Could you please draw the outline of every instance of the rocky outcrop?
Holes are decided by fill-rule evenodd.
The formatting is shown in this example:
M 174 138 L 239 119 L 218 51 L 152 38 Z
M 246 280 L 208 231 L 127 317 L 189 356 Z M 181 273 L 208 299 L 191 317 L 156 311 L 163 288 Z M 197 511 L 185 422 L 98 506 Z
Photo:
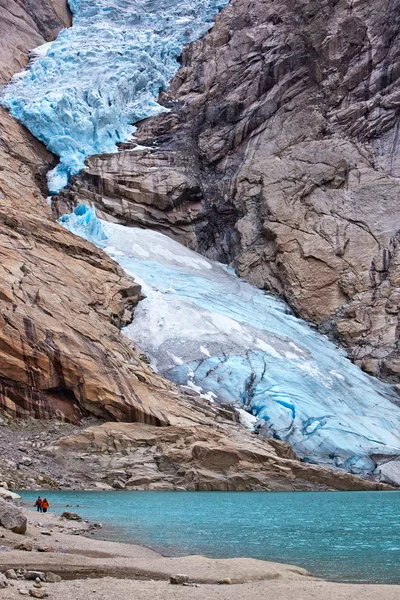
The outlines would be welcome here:
M 136 424 L 110 423 L 89 428 L 78 434 L 61 439 L 44 451 L 72 478 L 84 482 L 85 487 L 98 487 L 100 481 L 112 486 L 117 477 L 126 489 L 135 490 L 283 490 L 338 489 L 357 490 L 386 488 L 381 484 L 361 479 L 354 475 L 332 471 L 328 469 L 298 461 L 288 444 L 274 440 L 266 440 L 253 435 L 242 427 L 231 422 L 227 423 L 214 408 L 214 427 L 195 426 L 160 428 Z
M 398 350 L 398 322 L 400 291 L 399 218 L 400 181 L 399 148 L 400 4 L 398 0 L 378 0 L 373 6 L 360 0 L 327 0 L 302 2 L 233 0 L 221 13 L 212 32 L 183 51 L 182 68 L 161 100 L 171 111 L 142 123 L 136 139 L 148 148 L 132 152 L 133 144 L 122 145 L 119 154 L 91 158 L 84 173 L 59 197 L 58 212 L 80 201 L 93 201 L 105 217 L 125 224 L 156 228 L 212 258 L 232 263 L 240 275 L 262 288 L 284 296 L 298 314 L 315 323 L 349 349 L 350 357 L 366 371 L 393 382 L 399 381 L 400 361 Z

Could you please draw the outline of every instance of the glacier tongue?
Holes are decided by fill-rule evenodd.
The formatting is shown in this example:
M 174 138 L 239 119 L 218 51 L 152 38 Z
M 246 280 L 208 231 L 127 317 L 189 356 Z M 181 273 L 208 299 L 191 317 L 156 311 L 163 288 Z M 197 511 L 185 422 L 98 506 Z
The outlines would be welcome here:
M 101 222 L 93 210 L 81 204 L 73 214 L 62 217 L 59 221 L 71 231 L 88 239 L 101 247 L 141 284 L 147 297 L 136 307 L 134 322 L 123 332 L 147 352 L 155 368 L 168 378 L 181 384 L 194 386 L 216 399 L 234 403 L 245 408 L 260 420 L 267 435 L 288 441 L 302 458 L 357 473 L 372 474 L 378 462 L 400 455 L 400 408 L 395 402 L 396 396 L 391 387 L 368 376 L 351 363 L 339 349 L 326 338 L 295 317 L 285 304 L 240 280 L 229 268 L 206 259 L 160 233 Z
M 56 193 L 66 185 L 70 176 L 78 173 L 84 166 L 84 159 L 92 154 L 117 152 L 116 144 L 129 139 L 134 131 L 132 124 L 166 110 L 157 103 L 158 92 L 165 89 L 179 67 L 178 60 L 184 45 L 200 37 L 211 27 L 213 17 L 229 0 L 102 0 L 68 0 L 73 14 L 73 27 L 61 32 L 56 41 L 38 49 L 33 54 L 34 59 L 24 75 L 18 74 L 5 89 L 0 102 L 56 155 L 60 157 L 60 163 L 48 176 L 50 193 Z

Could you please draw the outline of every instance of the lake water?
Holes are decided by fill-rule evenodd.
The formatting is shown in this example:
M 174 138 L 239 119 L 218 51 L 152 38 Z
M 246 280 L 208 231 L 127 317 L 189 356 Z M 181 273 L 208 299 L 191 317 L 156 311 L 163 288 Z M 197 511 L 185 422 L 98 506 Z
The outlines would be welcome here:
M 150 546 L 166 555 L 203 554 L 215 558 L 250 557 L 294 564 L 304 567 L 317 576 L 336 581 L 393 583 L 400 584 L 400 492 L 288 492 L 276 493 L 246 492 L 94 492 L 55 491 L 48 493 L 52 512 L 60 513 L 69 509 L 92 521 L 101 522 L 106 526 L 100 533 L 104 538 Z M 38 493 L 23 491 L 21 496 L 32 505 Z

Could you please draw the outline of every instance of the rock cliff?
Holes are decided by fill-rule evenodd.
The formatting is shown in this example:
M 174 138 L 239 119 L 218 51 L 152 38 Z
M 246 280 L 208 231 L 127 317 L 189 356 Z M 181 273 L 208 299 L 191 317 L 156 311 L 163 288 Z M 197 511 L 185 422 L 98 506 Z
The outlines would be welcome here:
M 361 0 L 269 0 L 265 1 L 233 0 L 220 14 L 211 33 L 184 50 L 180 71 L 160 101 L 171 111 L 141 123 L 136 140 L 147 148 L 132 152 L 133 144 L 122 144 L 119 154 L 90 158 L 87 168 L 59 198 L 56 211 L 61 212 L 80 201 L 94 201 L 104 217 L 125 224 L 156 228 L 210 257 L 233 264 L 240 275 L 260 287 L 283 296 L 299 315 L 314 323 L 348 349 L 350 357 L 366 371 L 394 383 L 399 381 L 398 322 L 400 292 L 399 215 L 400 182 L 399 148 L 400 6 L 399 0 L 378 0 L 372 5 Z
M 179 393 L 173 386 L 155 375 L 140 355 L 119 332 L 120 327 L 131 321 L 133 308 L 140 298 L 140 287 L 101 251 L 67 232 L 55 222 L 43 195 L 45 173 L 54 163 L 54 157 L 4 110 L 0 109 L 0 407 L 15 417 L 58 418 L 76 422 L 84 415 L 93 414 L 105 419 L 148 422 L 158 426 L 191 417 L 189 411 L 179 404 Z M 69 20 L 66 2 L 43 0 L 39 2 L 0 2 L 0 82 L 4 82 L 27 62 L 29 50 L 52 39 Z

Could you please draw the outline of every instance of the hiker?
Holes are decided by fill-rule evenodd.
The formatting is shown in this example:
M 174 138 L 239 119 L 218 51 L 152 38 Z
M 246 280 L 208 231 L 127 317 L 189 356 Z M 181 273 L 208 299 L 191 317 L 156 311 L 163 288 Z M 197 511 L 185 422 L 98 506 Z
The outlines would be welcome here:
M 47 513 L 47 511 L 49 507 L 49 503 L 47 499 L 45 497 L 42 502 L 42 507 L 43 513 Z
M 43 502 L 40 495 L 36 501 L 34 506 L 38 507 L 37 508 L 37 512 L 42 512 L 43 506 Z

